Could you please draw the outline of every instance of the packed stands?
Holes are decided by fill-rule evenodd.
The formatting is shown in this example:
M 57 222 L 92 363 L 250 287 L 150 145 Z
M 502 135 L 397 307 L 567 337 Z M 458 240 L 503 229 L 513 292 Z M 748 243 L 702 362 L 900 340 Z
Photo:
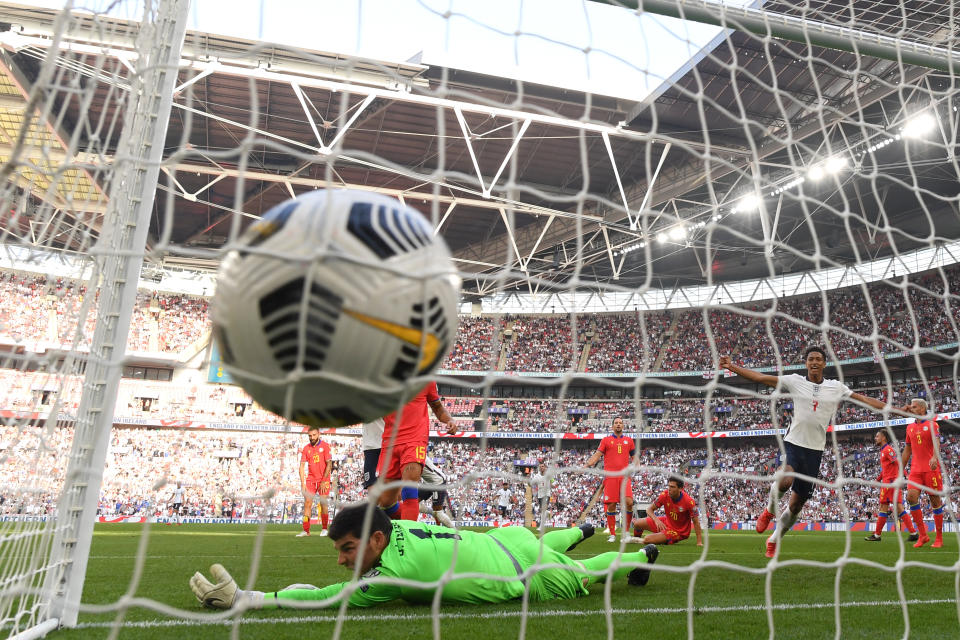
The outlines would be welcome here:
M 302 508 L 298 478 L 299 450 L 307 440 L 301 435 L 166 429 L 114 429 L 98 506 L 102 516 L 167 516 L 170 496 L 177 482 L 185 485 L 187 513 L 196 516 L 246 518 L 270 517 L 295 522 Z M 431 458 L 447 473 L 451 484 L 451 506 L 459 520 L 497 520 L 494 494 L 506 478 L 518 499 L 506 519 L 522 522 L 529 485 L 535 499 L 538 476 L 549 479 L 549 490 L 543 492 L 547 523 L 565 527 L 580 517 L 600 483 L 599 467 L 588 473 L 582 468 L 597 442 L 577 442 L 558 450 L 542 443 L 483 447 L 472 441 L 443 439 L 432 449 Z M 0 514 L 46 515 L 55 509 L 54 496 L 64 477 L 66 456 L 71 446 L 72 428 L 0 427 L 2 462 L 0 469 Z M 765 505 L 770 481 L 761 477 L 775 471 L 780 448 L 769 438 L 762 441 L 714 442 L 710 479 L 704 486 L 691 482 L 687 491 L 705 503 L 707 516 L 714 521 L 750 521 Z M 879 467 L 875 445 L 861 438 L 837 441 L 844 477 L 844 487 L 819 487 L 801 515 L 807 521 L 842 521 L 844 506 L 853 520 L 867 520 L 875 513 L 878 490 L 860 483 L 877 479 Z M 658 444 L 639 451 L 641 469 L 632 477 L 638 504 L 649 504 L 665 486 L 667 473 L 679 473 L 696 480 L 708 458 L 702 444 L 685 448 Z M 361 498 L 362 454 L 358 437 L 327 436 L 337 468 L 338 500 L 349 501 Z M 820 471 L 824 482 L 837 481 L 837 457 L 828 445 Z M 947 434 L 942 447 L 944 460 L 956 460 L 960 450 L 960 438 Z M 595 523 L 603 523 L 602 504 L 597 503 L 586 516 Z M 532 477 L 520 475 L 518 464 L 538 468 Z M 269 505 L 264 496 L 269 490 L 277 491 Z M 534 516 L 540 514 L 538 500 Z

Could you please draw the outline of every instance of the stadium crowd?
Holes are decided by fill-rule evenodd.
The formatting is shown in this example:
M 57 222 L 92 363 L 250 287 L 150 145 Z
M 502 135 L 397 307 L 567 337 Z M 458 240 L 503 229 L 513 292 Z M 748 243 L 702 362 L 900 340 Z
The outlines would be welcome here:
M 781 298 L 737 306 L 729 305 L 705 311 L 692 309 L 667 312 L 602 313 L 577 316 L 576 331 L 567 315 L 510 315 L 461 318 L 457 339 L 442 366 L 443 370 L 551 372 L 580 371 L 617 373 L 647 371 L 707 371 L 715 369 L 716 354 L 730 354 L 744 366 L 755 367 L 797 362 L 801 351 L 810 343 L 827 343 L 839 359 L 878 358 L 883 354 L 953 344 L 958 341 L 960 266 L 913 276 L 816 294 Z M 92 335 L 95 313 L 82 282 L 0 270 L 0 342 L 44 346 L 86 345 Z M 127 347 L 133 352 L 159 352 L 178 355 L 209 334 L 208 302 L 205 298 L 167 293 L 139 292 Z
M 299 451 L 307 439 L 301 434 L 248 433 L 181 429 L 118 428 L 113 431 L 99 501 L 99 513 L 108 519 L 126 516 L 170 516 L 171 493 L 178 482 L 185 486 L 185 515 L 244 519 L 268 517 L 276 521 L 296 522 L 302 508 L 298 479 Z M 600 467 L 587 471 L 583 466 L 597 442 L 575 441 L 559 448 L 536 441 L 500 446 L 495 441 L 484 446 L 474 440 L 442 439 L 431 449 L 430 458 L 448 475 L 451 507 L 458 520 L 524 522 L 529 504 L 534 522 L 543 517 L 548 525 L 565 526 L 583 516 L 599 525 L 603 520 L 602 503 L 598 501 L 585 513 L 601 482 Z M 649 503 L 665 486 L 666 474 L 678 472 L 694 480 L 687 489 L 696 500 L 702 499 L 710 521 L 750 521 L 764 506 L 768 493 L 768 477 L 777 467 L 779 449 L 772 438 L 747 441 L 715 441 L 710 455 L 700 441 L 690 441 L 687 447 L 656 441 L 639 449 L 639 470 L 631 477 L 639 505 Z M 46 515 L 54 511 L 56 493 L 64 478 L 73 428 L 8 425 L 0 428 L 0 514 Z M 828 444 L 821 469 L 824 482 L 845 481 L 842 488 L 819 486 L 801 516 L 807 521 L 868 521 L 876 511 L 878 489 L 861 484 L 877 478 L 879 465 L 876 447 L 862 436 L 837 440 L 837 452 Z M 361 498 L 362 454 L 358 437 L 326 436 L 336 463 L 336 494 L 338 501 L 351 501 Z M 960 453 L 960 437 L 945 435 L 941 453 L 949 470 Z M 496 510 L 496 494 L 506 479 L 513 497 L 505 519 Z M 710 477 L 702 486 L 696 481 L 709 462 Z M 841 459 L 842 476 L 838 475 L 837 456 Z

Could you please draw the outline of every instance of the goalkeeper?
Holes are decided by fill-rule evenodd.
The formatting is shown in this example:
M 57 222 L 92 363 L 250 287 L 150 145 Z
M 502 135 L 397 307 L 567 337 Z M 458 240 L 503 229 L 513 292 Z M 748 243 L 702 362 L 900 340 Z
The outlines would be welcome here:
M 328 531 L 338 553 L 338 563 L 352 570 L 359 566 L 359 583 L 345 582 L 321 588 L 299 584 L 276 592 L 241 591 L 225 568 L 215 563 L 210 569 L 215 584 L 198 572 L 190 579 L 190 587 L 203 605 L 221 609 L 236 607 L 263 609 L 309 606 L 308 601 L 327 601 L 324 606 L 339 606 L 342 599 L 336 596 L 347 590 L 348 606 L 367 607 L 397 599 L 418 603 L 432 603 L 438 583 L 442 580 L 442 601 L 462 603 L 498 603 L 520 598 L 527 588 L 532 601 L 579 597 L 588 594 L 587 587 L 606 578 L 612 566 L 619 560 L 612 572 L 614 579 L 627 575 L 629 584 L 641 586 L 648 582 L 650 570 L 642 566 L 655 562 L 658 552 L 654 544 L 634 553 L 609 552 L 579 561 L 563 554 L 594 533 L 590 525 L 546 533 L 541 540 L 524 527 L 504 527 L 485 533 L 462 531 L 406 520 L 391 521 L 381 509 L 373 508 L 368 515 L 368 503 L 360 503 L 341 509 L 332 522 Z M 535 565 L 553 565 L 521 577 L 524 572 Z M 426 583 L 422 586 L 396 583 L 396 579 Z M 364 541 L 365 520 L 369 522 L 370 536 Z M 457 577 L 458 574 L 480 574 L 491 577 Z M 452 565 L 452 575 L 446 575 Z

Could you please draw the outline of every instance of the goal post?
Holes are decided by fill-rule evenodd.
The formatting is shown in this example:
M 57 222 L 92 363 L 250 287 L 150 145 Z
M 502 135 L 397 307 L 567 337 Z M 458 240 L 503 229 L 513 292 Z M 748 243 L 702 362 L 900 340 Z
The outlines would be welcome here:
M 767 560 L 754 524 L 770 496 L 795 398 L 720 370 L 721 355 L 767 375 L 804 374 L 803 352 L 811 344 L 825 349 L 829 375 L 870 396 L 903 402 L 922 394 L 949 420 L 960 420 L 960 224 L 954 220 L 960 174 L 954 151 L 960 124 L 955 35 L 944 36 L 957 1 L 916 0 L 933 15 L 897 29 L 896 1 L 855 2 L 873 11 L 844 23 L 821 1 L 680 0 L 368 3 L 278 3 L 261 0 L 252 24 L 191 23 L 227 0 L 149 0 L 133 19 L 121 17 L 133 3 L 91 0 L 102 12 L 70 3 L 61 11 L 0 0 L 0 303 L 25 310 L 18 317 L 0 305 L 0 486 L 0 597 L 0 635 L 25 640 L 53 632 L 173 636 L 276 627 L 293 637 L 326 625 L 336 640 L 388 619 L 410 623 L 377 627 L 386 640 L 429 627 L 435 638 L 464 635 L 560 636 L 575 620 L 610 637 L 633 634 L 639 614 L 688 636 L 719 639 L 732 621 L 776 635 L 802 618 L 818 631 L 863 628 L 868 605 L 902 609 L 904 636 L 931 630 L 913 608 L 936 605 L 958 568 L 904 544 L 860 545 L 878 503 L 873 434 L 903 439 L 907 419 L 848 402 L 837 415 L 807 509 L 776 559 Z M 591 524 L 598 534 L 569 558 L 629 549 L 660 520 L 634 520 L 626 504 L 668 506 L 667 478 L 680 475 L 702 518 L 704 548 L 688 539 L 663 547 L 648 589 L 638 593 L 625 580 L 592 584 L 581 601 L 489 603 L 448 615 L 437 596 L 428 607 L 354 617 L 343 602 L 326 611 L 204 612 L 187 586 L 191 575 L 221 561 L 244 588 L 271 591 L 287 584 L 348 580 L 301 508 L 301 426 L 258 405 L 231 379 L 229 345 L 212 343 L 208 312 L 218 261 L 242 243 L 279 263 L 296 259 L 263 242 L 286 224 L 283 202 L 314 189 L 378 191 L 416 209 L 448 243 L 463 284 L 459 337 L 435 379 L 462 434 L 435 428 L 426 456 L 443 460 L 448 495 L 466 527 L 508 526 L 532 517 L 539 529 Z M 585 467 L 620 416 L 641 465 L 618 490 L 619 518 L 604 509 L 607 470 Z M 321 435 L 337 452 L 336 508 L 362 498 L 363 451 L 356 430 Z M 131 523 L 112 589 L 90 592 L 109 521 Z M 168 477 L 196 511 L 197 526 L 152 528 L 167 518 Z M 506 480 L 510 493 L 538 501 L 525 512 L 512 502 L 495 518 L 495 490 Z M 305 351 L 311 314 L 299 313 L 296 330 L 270 338 Z M 386 256 L 418 230 L 399 228 L 378 249 Z M 188 548 L 194 557 L 167 571 L 163 554 Z M 784 577 L 818 573 L 800 592 Z M 933 576 L 908 596 L 904 579 Z M 278 300 L 258 299 L 263 320 Z M 228 528 L 232 545 L 211 542 Z M 147 434 L 151 447 L 127 443 Z
M 127 339 L 137 293 L 160 170 L 187 19 L 190 0 L 159 0 L 145 3 L 135 47 L 138 54 L 133 63 L 119 144 L 112 166 L 98 176 L 107 186 L 108 198 L 97 241 L 88 249 L 92 265 L 87 283 L 89 296 L 98 291 L 97 318 L 88 354 L 82 358 L 84 374 L 83 390 L 74 424 L 74 435 L 66 474 L 52 523 L 34 535 L 46 536 L 53 532 L 52 546 L 37 549 L 48 556 L 36 564 L 43 583 L 39 606 L 28 616 L 33 627 L 22 630 L 20 638 L 42 635 L 52 627 L 76 625 L 100 494 L 100 489 L 113 421 L 118 386 L 123 368 Z M 55 103 L 62 100 L 57 83 L 70 84 L 70 77 L 62 77 L 57 60 L 64 52 L 55 44 L 48 49 L 44 63 L 50 74 L 32 88 L 25 116 L 33 106 L 41 118 L 55 112 Z M 6 174 L 22 171 L 15 158 L 4 167 Z M 60 24 L 68 24 L 73 18 L 68 7 L 58 18 Z M 24 596 L 4 589 L 3 598 Z M 32 119 L 25 117 L 24 129 L 28 131 Z M 56 405 L 47 420 L 56 420 Z M 40 584 L 40 575 L 29 582 Z M 27 143 L 20 150 L 30 152 Z M 66 148 L 76 154 L 76 146 Z

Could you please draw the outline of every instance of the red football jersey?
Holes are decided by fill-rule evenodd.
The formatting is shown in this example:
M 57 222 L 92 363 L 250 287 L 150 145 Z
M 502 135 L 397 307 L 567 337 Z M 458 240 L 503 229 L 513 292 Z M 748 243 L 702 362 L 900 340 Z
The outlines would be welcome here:
M 327 475 L 329 464 L 331 457 L 329 447 L 324 441 L 320 440 L 316 445 L 306 444 L 301 451 L 301 462 L 306 462 L 308 465 L 308 479 L 323 480 Z
M 696 511 L 696 503 L 685 491 L 681 491 L 681 497 L 675 502 L 670 496 L 666 490 L 660 494 L 655 502 L 648 511 L 655 511 L 658 507 L 664 506 L 665 516 L 672 525 L 673 530 L 681 534 L 689 535 L 691 527 L 691 520 Z
M 933 437 L 939 438 L 939 427 L 935 421 L 927 420 L 925 421 L 917 421 L 907 427 L 906 442 L 911 446 L 911 472 L 917 471 L 921 472 L 930 471 L 929 461 L 934 455 Z
M 633 439 L 625 436 L 617 437 L 613 435 L 607 435 L 601 441 L 598 449 L 603 455 L 604 471 L 619 471 L 625 468 L 629 465 L 633 455 L 635 447 Z
M 878 480 L 882 482 L 892 482 L 900 476 L 900 468 L 897 455 L 892 445 L 888 443 L 880 451 L 881 472 Z
M 400 422 L 397 428 L 397 435 L 393 445 L 418 444 L 426 444 L 429 436 L 429 403 L 438 401 L 440 397 L 435 382 L 430 382 L 420 393 L 407 403 L 403 409 Z M 389 447 L 396 419 L 396 412 L 390 414 L 384 418 L 384 429 L 382 437 L 382 447 Z

